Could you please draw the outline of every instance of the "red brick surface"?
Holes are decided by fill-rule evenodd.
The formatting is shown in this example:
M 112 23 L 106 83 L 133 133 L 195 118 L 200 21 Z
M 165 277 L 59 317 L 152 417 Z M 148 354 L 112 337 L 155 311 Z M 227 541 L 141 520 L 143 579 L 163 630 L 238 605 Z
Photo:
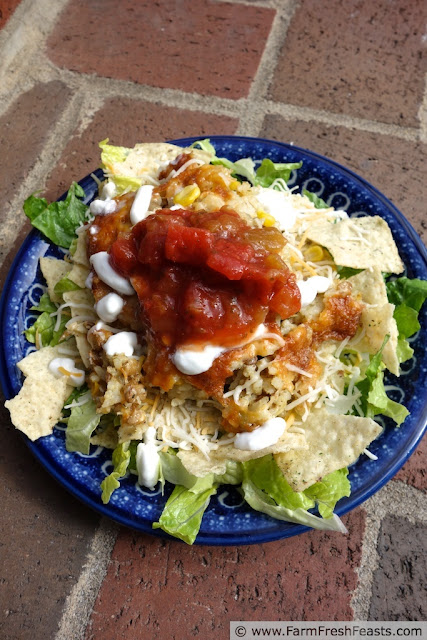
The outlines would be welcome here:
M 425 492 L 427 489 L 427 437 L 424 438 L 416 450 L 412 455 L 408 461 L 395 477 L 395 479 L 403 482 Z
M 0 29 L 4 27 L 13 13 L 20 3 L 20 0 L 0 0 Z
M 279 59 L 270 92 L 272 98 L 283 102 L 357 116 L 363 118 L 408 126 L 418 126 L 417 113 L 424 89 L 425 58 L 423 59 L 423 36 L 427 11 L 427 4 L 422 0 L 406 0 L 366 2 L 359 0 L 340 1 L 336 0 L 320 3 L 316 0 L 302 0 L 289 28 Z
M 0 191 L 2 195 L 2 206 L 7 205 L 37 160 L 50 128 L 58 120 L 71 95 L 71 90 L 58 80 L 37 85 L 29 91 L 21 95 L 0 118 L 0 146 L 3 150 L 0 159 Z
M 168 0 L 154 4 L 148 0 L 142 2 L 106 0 L 91 2 L 77 0 L 69 3 L 48 42 L 48 54 L 55 64 L 76 71 L 156 86 L 231 98 L 239 98 L 247 95 L 258 66 L 274 15 L 274 10 L 252 6 L 244 6 L 209 0 Z
M 2 426 L 0 430 L 0 501 L 2 512 L 0 523 L 0 639 L 5 640 L 34 640 L 54 638 L 66 597 L 79 577 L 91 539 L 97 525 L 98 517 L 59 486 L 34 458 L 21 436 L 10 424 L 9 413 L 3 406 L 3 398 L 1 394 L 0 422 Z
M 267 116 L 261 131 L 262 136 L 285 142 L 292 142 L 296 145 L 306 148 L 326 156 L 355 171 L 384 193 L 408 219 L 425 242 L 427 241 L 427 232 L 425 210 L 422 195 L 425 189 L 426 171 L 425 161 L 427 150 L 427 145 L 420 142 L 411 142 L 390 136 L 340 127 L 296 120 L 288 120 L 279 116 Z
M 160 141 L 193 135 L 202 137 L 219 132 L 230 134 L 234 133 L 237 127 L 237 121 L 231 118 L 201 112 L 184 110 L 126 98 L 116 98 L 106 102 L 102 109 L 97 112 L 88 126 L 79 134 L 75 134 L 66 146 L 57 167 L 49 177 L 47 183 L 46 194 L 49 199 L 55 199 L 68 188 L 72 180 L 79 180 L 100 166 L 100 151 L 98 142 L 108 137 L 111 144 L 133 147 L 137 142 Z
M 314 531 L 291 539 L 255 546 L 217 548 L 213 547 L 191 547 L 123 530 L 116 543 L 107 577 L 102 586 L 85 640 L 124 640 L 142 637 L 177 639 L 196 637 L 208 639 L 226 640 L 229 636 L 229 621 L 235 620 L 351 620 L 350 596 L 357 583 L 355 569 L 360 561 L 361 542 L 364 528 L 364 511 L 359 509 L 343 518 L 350 532 L 349 536 Z

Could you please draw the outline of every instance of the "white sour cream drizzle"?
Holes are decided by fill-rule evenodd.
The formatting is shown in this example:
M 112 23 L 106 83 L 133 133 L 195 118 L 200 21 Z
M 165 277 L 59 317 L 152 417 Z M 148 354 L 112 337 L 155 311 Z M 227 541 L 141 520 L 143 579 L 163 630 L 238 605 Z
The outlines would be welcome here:
M 136 194 L 131 208 L 130 215 L 131 224 L 134 225 L 142 220 L 147 217 L 153 190 L 153 186 L 149 185 L 142 185 L 138 190 Z
M 321 276 L 313 276 L 305 280 L 297 281 L 297 285 L 300 291 L 301 297 L 301 307 L 305 307 L 314 301 L 318 293 L 322 293 L 326 292 L 331 285 L 331 280 L 325 277 Z
M 107 355 L 112 356 L 119 354 L 123 354 L 129 357 L 133 355 L 138 345 L 137 333 L 122 331 L 111 336 L 103 345 L 104 350 Z
M 171 359 L 173 363 L 180 372 L 189 375 L 197 375 L 205 372 L 210 369 L 215 359 L 223 353 L 229 350 L 243 346 L 254 340 L 262 337 L 269 338 L 274 338 L 281 342 L 281 337 L 268 331 L 264 324 L 260 324 L 252 335 L 248 340 L 235 345 L 231 347 L 222 347 L 219 345 L 212 345 L 208 344 L 200 349 L 189 347 L 178 348 L 172 356 Z
M 261 188 L 260 193 L 258 193 L 256 197 L 262 206 L 264 211 L 273 217 L 277 223 L 277 227 L 281 230 L 288 230 L 292 228 L 296 221 L 297 212 L 293 206 L 290 200 L 284 192 L 269 188 Z
M 105 200 L 109 200 L 113 198 L 114 198 L 117 193 L 117 191 L 115 183 L 111 181 L 104 184 L 101 194 L 101 199 Z
M 85 372 L 82 370 L 77 368 L 73 359 L 69 358 L 55 358 L 49 363 L 48 368 L 49 370 L 56 378 L 67 377 L 67 383 L 76 387 L 80 387 L 85 381 Z
M 284 433 L 286 426 L 285 419 L 276 417 L 268 420 L 261 426 L 250 432 L 245 432 L 236 434 L 234 444 L 235 447 L 241 450 L 257 451 L 276 444 L 279 439 Z
M 116 291 L 125 295 L 130 295 L 134 294 L 134 290 L 129 281 L 116 272 L 111 265 L 109 260 L 109 256 L 107 252 L 99 252 L 94 254 L 90 257 L 90 261 L 94 268 L 98 276 L 103 282 L 107 284 Z
M 106 323 L 110 322 L 114 322 L 118 317 L 122 310 L 124 305 L 124 301 L 118 294 L 114 293 L 109 293 L 98 301 L 95 305 L 95 309 L 98 316 Z
M 137 447 L 136 458 L 136 463 L 138 474 L 138 483 L 143 486 L 153 489 L 159 480 L 160 470 L 160 457 L 158 453 L 155 441 L 156 429 L 153 427 L 149 427 L 144 434 L 144 443 L 139 443 Z
M 111 199 L 106 200 L 96 199 L 90 203 L 90 211 L 92 215 L 107 215 L 112 213 L 116 211 L 116 202 Z

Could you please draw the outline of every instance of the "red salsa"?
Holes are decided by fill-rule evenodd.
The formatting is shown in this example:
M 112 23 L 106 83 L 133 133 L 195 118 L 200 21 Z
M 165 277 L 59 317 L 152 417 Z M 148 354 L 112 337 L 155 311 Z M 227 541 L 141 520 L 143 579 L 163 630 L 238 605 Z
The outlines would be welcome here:
M 283 236 L 275 227 L 255 229 L 247 225 L 237 213 L 224 207 L 214 212 L 162 209 L 144 219 L 128 231 L 122 232 L 113 242 L 109 250 L 112 266 L 120 273 L 130 279 L 140 301 L 143 322 L 168 348 L 176 345 L 210 343 L 231 347 L 249 336 L 260 323 L 272 320 L 278 315 L 284 320 L 300 310 L 300 295 L 294 275 L 278 255 L 285 243 Z

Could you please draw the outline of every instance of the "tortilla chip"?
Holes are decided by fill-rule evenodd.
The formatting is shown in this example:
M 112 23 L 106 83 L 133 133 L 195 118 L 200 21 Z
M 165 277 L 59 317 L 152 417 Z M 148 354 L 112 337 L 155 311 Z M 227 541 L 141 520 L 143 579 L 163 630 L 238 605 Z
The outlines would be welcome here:
M 75 263 L 71 270 L 68 274 L 68 278 L 74 282 L 74 283 L 83 288 L 85 287 L 86 280 L 90 272 L 89 268 L 83 265 Z
M 82 228 L 77 234 L 77 242 L 76 249 L 72 257 L 73 263 L 82 265 L 90 269 L 90 264 L 87 255 L 87 233 L 85 228 Z
M 70 263 L 63 260 L 58 260 L 53 258 L 41 257 L 40 260 L 40 267 L 47 284 L 49 297 L 54 303 L 62 303 L 62 294 L 56 294 L 54 290 L 55 285 L 65 276 L 68 275 L 72 268 Z
M 378 216 L 368 216 L 359 218 L 349 218 L 338 222 L 330 221 L 321 221 L 313 223 L 308 230 L 307 238 L 312 241 L 325 247 L 332 255 L 337 265 L 359 269 L 378 267 L 384 272 L 400 274 L 404 270 L 404 266 L 399 256 L 398 251 L 387 222 Z
M 382 429 L 376 422 L 369 418 L 347 415 L 333 415 L 324 410 L 313 411 L 304 424 L 305 435 L 307 440 L 308 450 L 298 450 L 279 453 L 274 456 L 279 467 L 294 491 L 302 491 L 330 473 L 353 463 L 370 443 L 379 435 Z
M 56 378 L 48 369 L 49 362 L 60 355 L 57 347 L 46 347 L 38 351 L 33 352 L 16 365 L 27 376 L 18 395 L 4 404 L 10 411 L 12 423 L 33 441 L 43 436 L 51 434 L 61 415 L 62 409 L 65 401 L 72 391 L 73 387 L 67 384 L 67 377 Z
M 398 328 L 393 315 L 395 307 L 388 302 L 385 284 L 380 267 L 375 267 L 371 270 L 365 270 L 358 274 L 347 279 L 352 285 L 354 293 L 359 293 L 363 301 L 369 305 L 376 305 L 365 307 L 362 313 L 361 320 L 365 333 L 364 338 L 357 343 L 357 349 L 362 352 L 374 354 L 380 349 L 386 335 L 391 336 L 384 348 L 382 358 L 384 363 L 389 371 L 398 376 L 400 371 L 399 362 L 396 352 L 398 339 Z
M 119 444 L 117 435 L 117 431 L 116 427 L 112 426 L 108 426 L 105 430 L 96 433 L 92 436 L 90 440 L 92 444 L 114 450 L 117 446 Z
M 212 451 L 208 460 L 201 451 L 192 451 L 180 450 L 177 455 L 181 460 L 185 468 L 191 473 L 197 477 L 202 477 L 208 473 L 214 473 L 219 475 L 225 473 L 227 460 L 234 460 L 240 462 L 245 462 L 252 459 L 260 458 L 267 454 L 307 449 L 307 445 L 305 435 L 298 433 L 293 433 L 285 432 L 276 444 L 257 451 L 242 450 L 235 448 L 233 444 L 221 446 L 216 451 Z
M 88 316 L 92 319 L 94 323 L 98 320 L 95 310 L 93 309 L 94 301 L 92 293 L 87 289 L 72 291 L 63 293 L 64 301 L 79 304 L 84 304 L 92 307 L 92 309 L 79 309 L 71 307 L 71 314 L 73 318 L 80 315 Z M 68 329 L 75 337 L 78 349 L 85 368 L 89 368 L 89 353 L 91 348 L 87 339 L 87 328 L 83 322 L 77 322 L 68 324 Z

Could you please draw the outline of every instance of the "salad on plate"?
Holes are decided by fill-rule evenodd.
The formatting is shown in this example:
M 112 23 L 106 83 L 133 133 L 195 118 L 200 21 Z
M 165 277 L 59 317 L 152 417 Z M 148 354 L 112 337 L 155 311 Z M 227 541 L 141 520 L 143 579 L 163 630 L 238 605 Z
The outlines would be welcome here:
M 33 309 L 38 318 L 24 334 L 35 349 L 17 364 L 25 378 L 18 396 L 6 402 L 14 425 L 33 441 L 50 434 L 58 423 L 65 425 L 66 451 L 89 454 L 91 444 L 111 449 L 113 470 L 103 480 L 98 494 L 105 505 L 128 474 L 134 474 L 140 486 L 150 489 L 170 483 L 175 486 L 155 527 L 192 545 L 210 500 L 222 484 L 235 485 L 251 508 L 277 519 L 345 533 L 345 527 L 334 511 L 336 502 L 351 493 L 347 468 L 362 455 L 375 460 L 368 447 L 383 429 L 374 417 L 383 415 L 400 425 L 409 413 L 404 406 L 388 398 L 384 384 L 385 369 L 398 376 L 401 363 L 413 356 L 408 339 L 419 330 L 418 314 L 427 295 L 427 282 L 402 276 L 404 266 L 387 223 L 379 216 L 349 217 L 345 210 L 335 210 L 315 194 L 289 188 L 288 183 L 300 163 L 276 163 L 268 158 L 257 164 L 249 157 L 234 162 L 218 156 L 210 140 L 200 140 L 185 148 L 166 143 L 143 143 L 132 149 L 110 145 L 107 140 L 100 143 L 104 179 L 98 183 L 98 196 L 86 207 L 82 188 L 73 182 L 64 201 L 51 203 L 32 194 L 23 206 L 34 227 L 65 252 L 62 260 L 44 256 L 39 260 L 47 288 Z

